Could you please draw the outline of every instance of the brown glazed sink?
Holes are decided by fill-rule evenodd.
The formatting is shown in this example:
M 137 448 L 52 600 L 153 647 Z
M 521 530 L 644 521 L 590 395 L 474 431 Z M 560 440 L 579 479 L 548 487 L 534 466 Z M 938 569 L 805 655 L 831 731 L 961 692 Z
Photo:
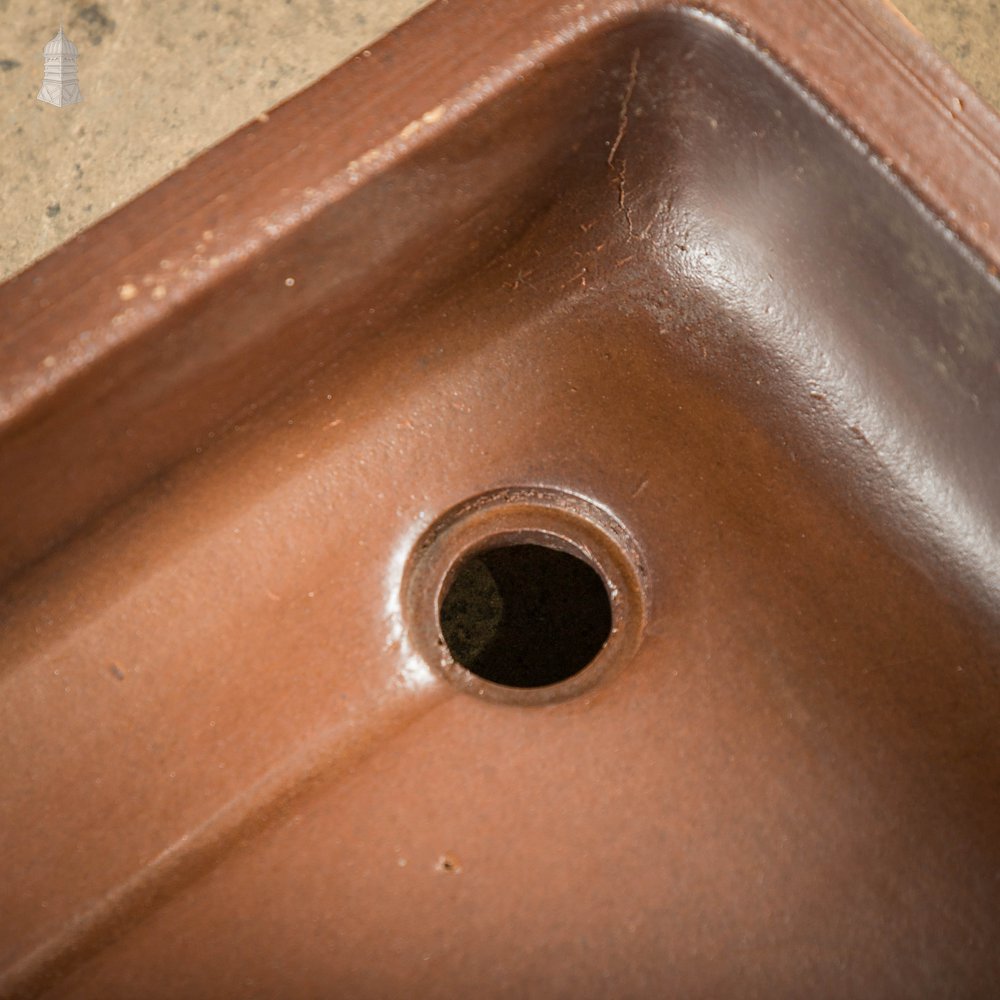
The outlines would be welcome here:
M 996 118 L 888 8 L 860 0 L 722 0 L 705 10 L 620 0 L 491 4 L 442 0 L 391 36 L 0 289 L 0 712 L 1 995 L 11 997 L 997 997 L 1000 993 L 1000 132 Z M 555 619 L 530 610 L 566 564 L 599 586 L 563 595 Z M 511 674 L 480 681 L 447 653 L 463 641 L 467 663 L 517 650 Z M 597 658 L 567 680 L 540 686 L 524 673 L 587 658 Z M 467 632 L 442 646 L 438 607 L 448 599 Z

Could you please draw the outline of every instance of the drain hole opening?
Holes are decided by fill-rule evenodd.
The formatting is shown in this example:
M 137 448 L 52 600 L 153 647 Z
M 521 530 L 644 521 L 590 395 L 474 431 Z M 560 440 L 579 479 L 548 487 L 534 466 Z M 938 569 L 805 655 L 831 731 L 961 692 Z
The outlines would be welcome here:
M 440 629 L 453 659 L 474 674 L 494 683 L 519 688 L 537 688 L 564 681 L 581 671 L 597 656 L 612 631 L 612 612 L 608 593 L 600 576 L 590 565 L 574 555 L 536 544 L 516 544 L 478 552 L 461 562 L 440 607 Z

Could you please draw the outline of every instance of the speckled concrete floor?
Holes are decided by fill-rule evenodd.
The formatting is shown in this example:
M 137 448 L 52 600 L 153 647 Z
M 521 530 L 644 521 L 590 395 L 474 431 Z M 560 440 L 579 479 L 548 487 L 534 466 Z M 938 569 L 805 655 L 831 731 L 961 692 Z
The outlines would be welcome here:
M 0 197 L 4 211 L 0 231 L 0 279 L 13 274 L 153 184 L 250 119 L 299 90 L 408 17 L 428 0 L 273 0 L 239 4 L 232 0 L 103 0 L 94 4 L 85 0 L 0 0 L 0 116 L 5 138 L 0 147 Z M 1000 0 L 896 0 L 899 7 L 991 102 L 1000 107 L 1000 68 L 996 64 L 997 40 L 1000 36 Z M 36 100 L 42 73 L 41 49 L 61 23 L 78 48 L 83 103 L 57 109 Z
M 1000 109 L 1000 65 L 997 58 L 1000 53 L 1000 0 L 893 0 L 895 5 L 932 43 L 995 108 Z

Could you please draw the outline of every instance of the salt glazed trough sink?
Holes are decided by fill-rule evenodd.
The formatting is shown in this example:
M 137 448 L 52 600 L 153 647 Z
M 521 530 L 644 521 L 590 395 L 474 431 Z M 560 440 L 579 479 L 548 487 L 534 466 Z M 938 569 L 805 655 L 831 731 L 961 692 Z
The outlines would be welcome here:
M 1000 990 L 1000 131 L 997 117 L 888 6 L 866 0 L 718 0 L 697 8 L 660 1 L 440 0 L 397 31 L 0 288 L 0 996 L 85 998 L 310 997 L 998 997 Z

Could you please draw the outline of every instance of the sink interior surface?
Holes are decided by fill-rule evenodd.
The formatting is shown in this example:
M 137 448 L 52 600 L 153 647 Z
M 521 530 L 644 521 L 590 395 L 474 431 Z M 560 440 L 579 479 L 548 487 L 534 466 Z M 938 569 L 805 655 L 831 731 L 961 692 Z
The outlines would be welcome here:
M 552 995 L 983 995 L 999 987 L 997 850 L 1000 839 L 998 500 L 1000 290 L 983 265 L 799 85 L 720 19 L 678 10 L 584 36 L 316 225 L 334 230 L 364 218 L 376 259 L 411 290 L 397 302 L 386 278 L 354 310 L 332 310 L 323 292 L 329 260 L 271 261 L 259 284 L 215 293 L 236 326 L 281 295 L 304 295 L 267 348 L 251 345 L 239 373 L 206 366 L 202 394 L 225 382 L 244 408 L 110 507 L 112 471 L 78 473 L 94 518 L 66 509 L 73 538 L 10 578 L 3 595 L 3 802 L 0 854 L 16 879 L 0 920 L 0 956 L 17 981 L 81 996 L 304 995 L 335 987 L 356 995 L 507 995 L 557 983 Z M 458 502 L 506 486 L 549 487 L 587 498 L 626 524 L 641 552 L 649 587 L 640 647 L 619 671 L 573 700 L 523 708 L 458 694 L 411 649 L 399 593 L 407 558 L 422 531 Z M 395 216 L 379 209 L 436 188 L 451 183 L 430 248 L 378 258 Z M 45 430 L 39 421 L 9 447 L 27 449 Z M 22 539 L 43 523 L 27 508 Z

